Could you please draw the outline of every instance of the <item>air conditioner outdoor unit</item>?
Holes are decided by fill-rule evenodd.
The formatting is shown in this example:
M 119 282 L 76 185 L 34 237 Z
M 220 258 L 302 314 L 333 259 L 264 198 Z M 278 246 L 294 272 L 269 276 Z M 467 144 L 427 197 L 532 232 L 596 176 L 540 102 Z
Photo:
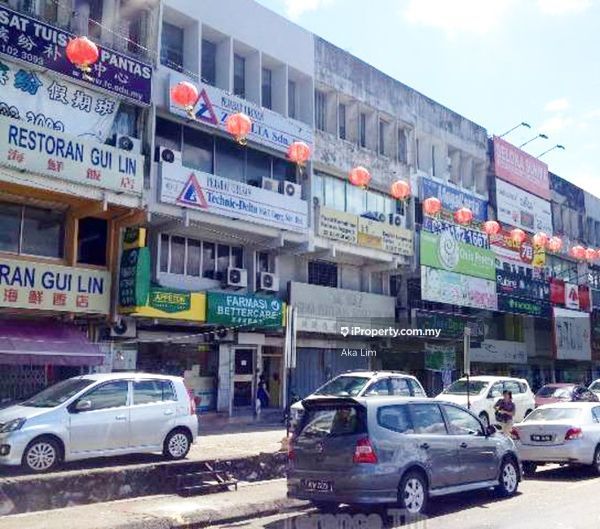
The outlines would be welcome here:
M 282 181 L 280 184 L 280 192 L 286 196 L 289 197 L 301 198 L 302 188 L 301 186 L 302 185 L 287 181 Z
M 137 334 L 136 321 L 132 318 L 121 318 L 118 322 L 111 326 L 110 331 L 110 337 L 127 338 L 136 338 Z
M 262 177 L 262 188 L 266 190 L 274 192 L 278 192 L 279 186 L 279 182 L 278 180 L 266 177 Z
M 116 147 L 123 150 L 128 151 L 139 154 L 141 152 L 142 140 L 125 135 L 116 135 Z
M 260 272 L 259 281 L 259 289 L 264 291 L 275 292 L 279 292 L 279 277 L 273 273 L 265 272 Z
M 226 286 L 230 287 L 241 288 L 247 288 L 247 270 L 239 268 L 229 267 L 228 266 L 225 281 Z
M 182 158 L 181 152 L 162 146 L 158 146 L 156 149 L 156 160 L 157 162 L 177 164 L 181 164 Z
M 388 215 L 388 220 L 389 224 L 398 227 L 405 227 L 405 220 L 406 220 L 405 216 L 399 214 L 393 213 L 392 213 Z

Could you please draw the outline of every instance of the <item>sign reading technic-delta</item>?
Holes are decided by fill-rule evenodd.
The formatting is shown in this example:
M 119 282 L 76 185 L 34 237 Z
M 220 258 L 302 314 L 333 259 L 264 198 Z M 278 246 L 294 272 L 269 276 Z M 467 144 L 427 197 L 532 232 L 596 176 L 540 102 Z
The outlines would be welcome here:
M 274 297 L 259 296 L 251 294 L 209 291 L 207 295 L 207 323 L 231 326 L 265 328 L 281 328 L 284 324 L 284 302 Z
M 92 75 L 85 76 L 83 71 L 70 62 L 66 55 L 66 45 L 76 35 L 2 6 L 0 10 L 0 54 L 25 63 L 56 72 L 64 76 L 95 87 L 127 99 L 135 103 L 149 105 L 151 101 L 152 66 L 122 53 L 99 46 L 99 61 L 92 66 Z

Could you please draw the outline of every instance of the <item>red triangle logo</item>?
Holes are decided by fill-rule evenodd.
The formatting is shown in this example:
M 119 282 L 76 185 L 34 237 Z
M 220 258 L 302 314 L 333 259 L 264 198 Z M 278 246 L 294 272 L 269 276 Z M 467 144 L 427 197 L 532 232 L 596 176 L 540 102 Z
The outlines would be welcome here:
M 196 108 L 198 109 L 195 114 L 196 118 L 207 123 L 214 125 L 218 125 L 218 120 L 212 104 L 205 89 L 202 89 L 200 94 L 196 103 Z
M 207 202 L 202 189 L 194 173 L 191 173 L 189 178 L 177 200 L 180 203 L 189 206 L 199 208 L 208 209 L 208 202 Z

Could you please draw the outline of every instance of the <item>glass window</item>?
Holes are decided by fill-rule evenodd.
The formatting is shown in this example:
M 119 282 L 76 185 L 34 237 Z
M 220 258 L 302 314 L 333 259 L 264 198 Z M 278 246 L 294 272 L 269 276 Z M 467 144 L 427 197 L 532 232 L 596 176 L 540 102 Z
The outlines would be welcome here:
M 410 387 L 411 385 L 413 395 L 416 397 L 426 397 L 426 393 L 420 384 L 416 381 L 412 379 L 408 380 Z
M 22 214 L 22 206 L 14 204 L 0 203 L 0 251 L 17 253 L 19 252 Z
M 390 378 L 390 394 L 397 396 L 411 396 L 411 391 L 409 385 L 408 380 L 403 378 Z
M 174 391 L 171 382 L 164 380 L 145 380 L 133 382 L 133 404 L 136 405 L 143 404 L 166 401 L 171 401 L 176 400 Z
M 398 161 L 401 163 L 408 164 L 408 152 L 407 131 L 404 129 L 398 129 Z
M 358 215 L 362 215 L 366 210 L 366 194 L 364 190 L 357 187 L 350 185 L 346 185 L 346 211 L 353 214 Z
M 272 260 L 268 252 L 257 252 L 256 257 L 256 261 L 257 272 L 273 272 Z
M 448 419 L 450 433 L 454 435 L 474 435 L 483 434 L 480 422 L 476 418 L 466 411 L 452 406 L 444 405 L 444 409 Z
M 447 432 L 444 420 L 440 409 L 437 404 L 411 404 L 410 406 L 413 425 L 415 433 L 420 434 L 446 434 Z
M 65 402 L 87 387 L 93 384 L 94 380 L 86 379 L 72 378 L 60 382 L 45 389 L 28 400 L 20 404 L 21 406 L 47 408 L 55 407 Z
M 292 163 L 286 160 L 279 158 L 273 157 L 273 172 L 272 177 L 277 180 L 282 181 L 296 182 L 296 166 Z
M 215 275 L 215 243 L 210 243 L 204 242 L 203 245 L 202 272 L 202 277 L 213 279 Z
M 25 207 L 23 217 L 21 254 L 35 255 L 58 258 L 62 258 L 64 254 L 64 214 L 50 210 L 45 210 L 37 208 Z
M 228 140 L 220 138 L 216 138 L 216 153 L 215 174 L 233 180 L 244 182 L 245 178 L 244 172 L 245 166 L 245 147 Z
M 407 405 L 397 405 L 395 406 L 385 406 L 378 409 L 377 414 L 377 421 L 380 427 L 400 433 L 414 433 L 412 426 Z
M 179 152 L 181 150 L 182 136 L 182 129 L 181 124 L 158 117 L 156 119 L 156 144 Z
M 377 381 L 371 384 L 365 392 L 365 396 L 384 396 L 390 395 L 389 381 L 388 377 Z
M 297 114 L 296 109 L 296 83 L 290 80 L 288 83 L 288 117 L 295 119 Z
M 326 131 L 326 93 L 320 90 L 315 90 L 315 125 L 318 130 Z
M 337 288 L 338 284 L 338 275 L 337 264 L 318 261 L 310 261 L 308 264 L 308 283 L 311 284 Z
M 234 94 L 245 99 L 245 58 L 237 54 L 234 54 Z
M 383 156 L 386 152 L 385 145 L 385 137 L 387 130 L 387 124 L 385 121 L 381 120 L 379 122 L 379 154 Z
M 160 255 L 160 272 L 166 273 L 168 272 L 169 252 L 169 235 L 165 234 L 161 234 Z
M 262 177 L 271 177 L 271 158 L 269 155 L 254 149 L 248 148 L 247 152 L 246 177 L 246 183 L 259 187 L 262 187 Z
M 238 268 L 244 268 L 243 257 L 243 247 L 231 246 L 231 266 Z
M 127 405 L 128 389 L 128 381 L 114 381 L 102 385 L 92 390 L 87 394 L 82 397 L 82 400 L 87 400 L 91 401 L 91 406 L 90 410 L 98 410 L 117 407 L 121 407 Z
M 600 407 L 597 407 L 593 408 L 592 412 L 595 422 L 600 423 Z
M 340 103 L 338 107 L 338 112 L 339 134 L 339 139 L 346 139 L 347 135 L 346 134 L 346 104 Z
M 79 224 L 77 233 L 78 239 L 78 263 L 102 266 L 106 266 L 107 263 L 106 256 L 108 228 L 108 223 L 105 219 L 101 219 L 90 217 L 79 219 Z
M 519 384 L 515 381 L 506 381 L 504 384 L 504 389 L 510 391 L 514 395 L 516 395 L 521 392 Z
M 314 394 L 317 395 L 344 396 L 357 396 L 363 389 L 369 381 L 370 379 L 366 377 L 353 376 L 349 375 L 342 375 L 333 379 L 317 390 Z
M 262 106 L 269 109 L 272 109 L 272 71 L 267 68 L 262 68 Z
M 214 43 L 205 39 L 202 39 L 202 51 L 201 66 L 202 82 L 215 86 L 216 84 L 216 57 L 217 45 Z
M 442 392 L 446 394 L 461 395 L 467 395 L 467 393 L 473 394 L 473 395 L 481 393 L 488 385 L 488 382 L 478 381 L 470 381 L 468 385 L 466 379 L 461 379 L 456 381 Z
M 582 411 L 581 408 L 551 408 L 538 408 L 529 414 L 524 420 L 524 422 L 535 421 L 543 422 L 566 421 L 571 421 L 578 420 Z
M 183 29 L 167 22 L 163 21 L 162 27 L 161 46 L 161 63 L 166 66 L 177 71 L 183 71 L 183 53 L 184 33 Z
M 324 189 L 324 203 L 327 207 L 341 211 L 345 211 L 345 182 L 340 179 L 331 177 L 333 178 L 325 178 Z
M 187 250 L 187 265 L 186 274 L 190 276 L 196 277 L 200 277 L 201 265 L 201 259 L 202 245 L 201 241 L 196 240 L 192 239 L 188 239 L 187 242 L 188 245 Z
M 362 147 L 366 147 L 366 135 L 367 117 L 365 113 L 360 113 L 359 122 L 359 145 Z
M 139 110 L 136 106 L 122 102 L 120 102 L 116 116 L 112 126 L 110 134 L 111 136 L 115 134 L 130 136 L 135 138 L 139 138 L 138 124 Z
M 316 198 L 321 205 L 325 205 L 324 198 L 324 192 L 323 187 L 324 183 L 324 179 L 321 175 L 317 173 L 313 173 L 312 180 L 312 192 L 313 198 Z
M 171 236 L 170 253 L 170 268 L 169 272 L 172 274 L 180 274 L 180 275 L 185 273 L 185 238 L 176 236 Z
M 306 437 L 315 438 L 326 437 L 330 438 L 345 435 L 351 435 L 366 432 L 365 418 L 353 407 L 341 407 L 334 409 L 312 409 L 307 412 L 303 428 L 299 434 L 299 438 Z
M 183 164 L 187 167 L 193 168 L 208 173 L 213 173 L 213 158 L 214 142 L 213 137 L 199 130 L 189 127 L 183 127 L 183 147 L 182 158 Z
M 218 244 L 217 265 L 217 271 L 224 275 L 227 269 L 230 265 L 230 246 Z

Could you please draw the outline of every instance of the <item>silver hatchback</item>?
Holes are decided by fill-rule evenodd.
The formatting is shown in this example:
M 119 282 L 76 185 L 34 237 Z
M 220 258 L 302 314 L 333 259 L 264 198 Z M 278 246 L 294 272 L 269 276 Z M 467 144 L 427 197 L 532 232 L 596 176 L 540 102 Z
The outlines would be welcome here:
M 422 398 L 383 397 L 379 399 L 326 397 L 317 399 L 313 397 L 303 403 L 306 411 L 289 445 L 288 496 L 311 501 L 317 508 L 330 509 L 342 503 L 357 504 L 397 503 L 411 514 L 424 513 L 429 498 L 453 493 L 493 487 L 503 496 L 515 495 L 521 478 L 521 467 L 513 441 L 491 428 L 487 431 L 476 416 L 458 405 Z

